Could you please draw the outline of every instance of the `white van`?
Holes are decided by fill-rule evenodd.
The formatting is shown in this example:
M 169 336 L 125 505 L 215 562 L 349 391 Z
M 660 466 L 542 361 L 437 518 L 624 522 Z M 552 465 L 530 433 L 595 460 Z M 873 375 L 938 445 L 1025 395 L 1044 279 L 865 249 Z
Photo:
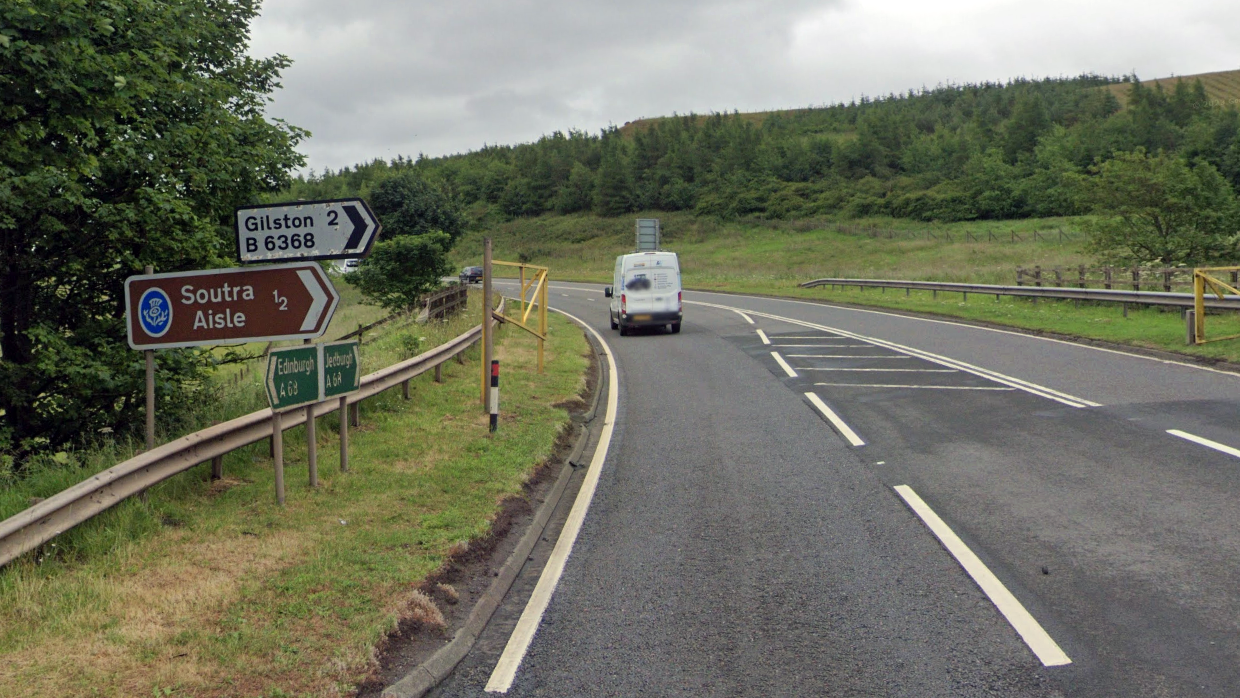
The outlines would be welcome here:
M 621 336 L 628 335 L 631 327 L 667 325 L 671 333 L 679 333 L 683 316 L 681 279 L 677 254 L 664 251 L 651 251 L 620 255 L 616 261 L 612 287 L 605 287 L 604 296 L 611 298 L 609 310 L 611 329 L 619 329 Z

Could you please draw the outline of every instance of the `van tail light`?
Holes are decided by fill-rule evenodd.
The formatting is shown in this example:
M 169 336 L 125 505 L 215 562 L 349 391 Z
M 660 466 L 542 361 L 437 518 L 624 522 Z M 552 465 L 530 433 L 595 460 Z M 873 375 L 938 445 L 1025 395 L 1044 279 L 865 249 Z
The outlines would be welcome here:
M 678 292 L 678 312 L 683 312 L 683 292 Z
M 621 297 L 621 309 L 622 314 L 627 312 L 627 299 L 626 294 L 622 294 Z

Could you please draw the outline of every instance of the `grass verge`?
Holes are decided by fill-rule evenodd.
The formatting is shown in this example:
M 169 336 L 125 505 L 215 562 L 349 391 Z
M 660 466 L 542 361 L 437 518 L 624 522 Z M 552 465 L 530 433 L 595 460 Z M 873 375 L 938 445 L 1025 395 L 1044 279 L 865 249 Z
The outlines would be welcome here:
M 429 374 L 413 381 L 410 402 L 395 389 L 362 404 L 362 427 L 351 432 L 351 472 L 338 473 L 336 416 L 319 420 L 320 488 L 306 487 L 304 428 L 285 432 L 287 507 L 275 505 L 273 478 L 265 443 L 238 451 L 226 458 L 226 480 L 211 483 L 203 466 L 153 488 L 147 501 L 128 501 L 95 521 L 99 541 L 70 555 L 50 545 L 0 571 L 0 696 L 52 695 L 117 696 L 331 696 L 347 693 L 374 668 L 376 646 L 405 616 L 427 616 L 426 600 L 415 588 L 449 556 L 486 532 L 503 499 L 520 491 L 529 473 L 548 456 L 568 417 L 564 404 L 577 398 L 588 362 L 588 345 L 578 329 L 553 315 L 544 375 L 534 374 L 534 341 L 512 330 L 502 330 L 496 354 L 505 368 L 500 432 L 491 438 L 479 402 L 477 350 L 469 364 L 446 364 L 442 385 Z M 433 326 L 396 325 L 363 348 L 363 369 L 369 371 L 400 358 L 425 335 L 425 347 L 438 342 Z M 472 314 L 438 330 L 449 337 L 479 320 Z M 144 530 L 110 534 L 139 522 Z

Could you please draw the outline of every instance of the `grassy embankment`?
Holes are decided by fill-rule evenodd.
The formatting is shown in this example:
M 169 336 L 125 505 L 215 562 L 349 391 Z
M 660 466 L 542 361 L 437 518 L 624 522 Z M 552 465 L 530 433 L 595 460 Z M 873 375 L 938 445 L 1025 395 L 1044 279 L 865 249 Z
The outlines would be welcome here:
M 880 239 L 836 232 L 833 220 L 722 222 L 689 214 L 653 212 L 614 220 L 585 215 L 537 217 L 499 224 L 490 229 L 496 258 L 515 261 L 520 255 L 553 269 L 553 279 L 609 283 L 615 256 L 632 250 L 633 217 L 661 217 L 666 247 L 680 254 L 686 288 L 765 294 L 857 304 L 942 315 L 1240 362 L 1240 340 L 1185 347 L 1184 324 L 1178 311 L 1130 307 L 1127 318 L 1117 305 L 1019 300 L 971 295 L 966 303 L 959 294 L 920 292 L 838 290 L 798 288 L 800 282 L 823 277 L 893 279 L 1014 284 L 1016 266 L 1071 269 L 1080 264 L 1092 265 L 1076 220 L 1058 219 L 934 224 L 935 232 L 950 232 L 955 242 L 920 239 Z M 1213 337 L 1240 333 L 1240 317 L 1227 314 L 1209 316 L 1206 331 Z M 465 238 L 454 253 L 461 264 L 478 262 L 483 232 L 474 231 Z M 888 219 L 865 219 L 845 224 L 903 230 L 927 230 L 932 224 Z M 988 230 L 1007 242 L 961 242 L 966 231 L 985 238 Z M 1034 242 L 1033 231 L 1057 234 Z M 1068 234 L 1066 243 L 1056 239 L 1060 228 Z M 1026 241 L 1010 242 L 1013 230 Z
M 446 364 L 443 384 L 435 384 L 430 373 L 413 381 L 410 402 L 394 390 L 362 404 L 362 427 L 351 434 L 351 473 L 339 474 L 335 415 L 319 422 L 320 487 L 312 492 L 306 485 L 304 428 L 285 433 L 287 507 L 276 506 L 271 463 L 265 442 L 231 453 L 225 460 L 226 479 L 212 483 L 204 465 L 151 489 L 146 501 L 130 500 L 0 571 L 0 696 L 55 695 L 136 695 L 229 696 L 340 695 L 372 669 L 376 644 L 405 616 L 432 618 L 435 612 L 414 588 L 465 542 L 484 534 L 504 498 L 519 493 L 528 476 L 549 454 L 568 417 L 564 405 L 580 392 L 589 350 L 579 330 L 553 314 L 545 375 L 533 373 L 534 341 L 516 332 L 501 332 L 497 353 L 505 368 L 503 416 L 498 436 L 490 439 L 478 399 L 476 349 L 467 365 Z M 458 334 L 481 319 L 476 297 L 471 314 L 445 324 L 391 323 L 362 346 L 363 371 L 370 372 Z M 233 390 L 233 406 L 263 402 L 256 371 Z M 98 453 L 83 457 L 94 465 L 125 454 Z M 49 482 L 43 491 L 22 494 L 46 496 L 59 489 Z M 4 502 L 11 508 L 29 504 L 10 496 Z

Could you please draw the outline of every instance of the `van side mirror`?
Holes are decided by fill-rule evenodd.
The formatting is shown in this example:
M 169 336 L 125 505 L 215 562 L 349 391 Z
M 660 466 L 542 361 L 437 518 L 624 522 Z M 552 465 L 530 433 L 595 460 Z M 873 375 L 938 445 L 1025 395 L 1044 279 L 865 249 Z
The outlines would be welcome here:
M 610 299 L 613 295 L 612 287 L 609 286 L 604 288 L 604 296 Z

